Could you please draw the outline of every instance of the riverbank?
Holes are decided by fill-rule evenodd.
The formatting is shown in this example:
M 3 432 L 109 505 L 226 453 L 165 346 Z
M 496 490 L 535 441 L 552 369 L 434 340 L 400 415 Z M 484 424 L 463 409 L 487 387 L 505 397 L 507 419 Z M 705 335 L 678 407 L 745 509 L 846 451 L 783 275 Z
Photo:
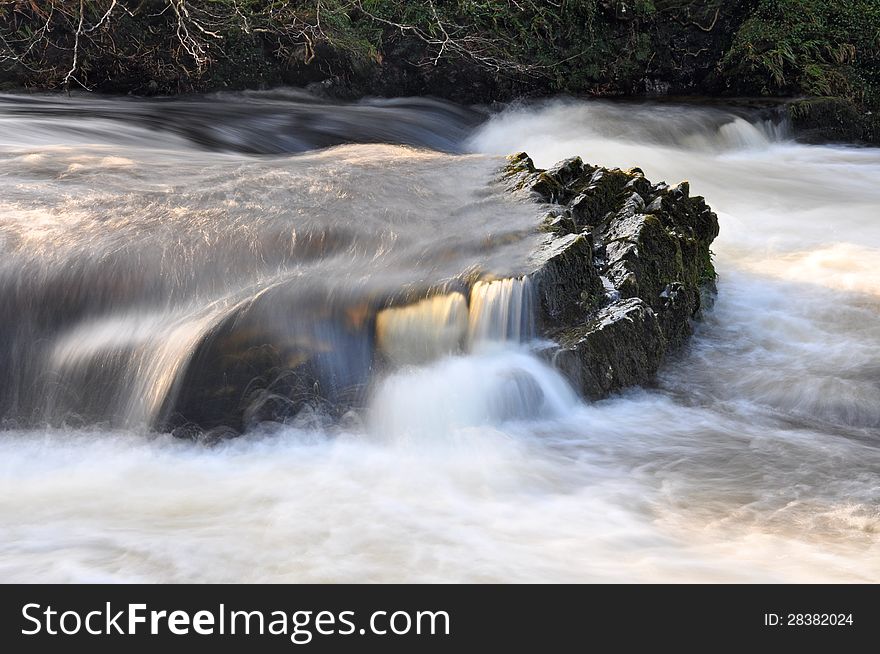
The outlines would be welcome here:
M 527 1 L 505 3 L 405 3 L 397 1 L 324 0 L 320 2 L 215 2 L 209 7 L 184 0 L 144 0 L 130 7 L 112 0 L 85 3 L 51 0 L 45 3 L 0 3 L 0 90 L 23 88 L 42 90 L 75 89 L 146 96 L 296 86 L 336 99 L 429 95 L 471 105 L 561 94 L 584 97 L 743 96 L 803 99 L 787 106 L 792 125 L 812 141 L 880 142 L 880 57 L 875 26 L 880 20 L 878 0 L 843 2 L 749 0 L 693 2 L 670 0 L 590 0 L 556 4 Z

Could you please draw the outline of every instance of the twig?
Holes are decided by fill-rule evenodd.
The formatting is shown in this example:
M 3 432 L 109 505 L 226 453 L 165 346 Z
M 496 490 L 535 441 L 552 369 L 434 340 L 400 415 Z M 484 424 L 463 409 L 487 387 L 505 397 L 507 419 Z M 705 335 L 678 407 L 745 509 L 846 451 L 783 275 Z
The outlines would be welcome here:
M 72 79 L 85 88 L 86 87 L 73 76 L 78 66 L 79 45 L 80 37 L 83 32 L 84 17 L 85 13 L 84 6 L 84 0 L 80 0 L 79 5 L 79 20 L 75 35 L 72 64 L 70 69 L 61 83 L 67 88 L 71 79 Z

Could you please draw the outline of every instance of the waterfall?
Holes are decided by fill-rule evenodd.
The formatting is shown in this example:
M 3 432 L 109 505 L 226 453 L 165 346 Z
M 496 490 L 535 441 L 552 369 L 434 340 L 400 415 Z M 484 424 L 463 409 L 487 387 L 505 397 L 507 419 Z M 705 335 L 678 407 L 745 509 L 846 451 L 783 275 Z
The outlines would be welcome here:
M 528 277 L 478 281 L 471 288 L 469 303 L 461 292 L 432 296 L 409 305 L 384 309 L 376 316 L 376 344 L 378 351 L 396 365 L 417 365 L 435 360 L 445 355 L 468 351 L 476 351 L 491 343 L 519 343 L 527 341 L 535 335 L 533 289 Z
M 461 350 L 468 325 L 468 309 L 464 295 L 460 293 L 428 297 L 412 305 L 389 308 L 379 312 L 376 319 L 376 341 L 378 350 L 398 365 L 413 365 L 423 363 Z
M 507 342 L 518 343 L 527 341 L 535 335 L 534 310 L 534 293 L 530 280 L 525 276 L 521 278 L 511 278 L 489 281 L 478 281 L 471 290 L 470 306 L 468 324 L 468 342 L 472 350 L 493 342 Z
M 59 336 L 48 359 L 46 375 L 53 380 L 42 413 L 44 421 L 50 424 L 62 423 L 76 416 L 87 420 L 108 421 L 115 426 L 133 429 L 155 425 L 187 362 L 204 336 L 238 305 L 220 301 L 198 311 L 180 309 L 150 314 L 133 312 L 93 318 Z

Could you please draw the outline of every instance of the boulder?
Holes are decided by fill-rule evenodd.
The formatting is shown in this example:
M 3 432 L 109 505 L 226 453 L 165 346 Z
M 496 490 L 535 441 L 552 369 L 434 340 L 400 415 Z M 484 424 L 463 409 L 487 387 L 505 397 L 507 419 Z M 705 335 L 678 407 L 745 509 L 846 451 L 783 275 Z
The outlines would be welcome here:
M 541 334 L 553 345 L 546 346 L 542 352 L 571 379 L 586 397 L 599 398 L 618 388 L 650 382 L 668 354 L 681 347 L 692 333 L 694 322 L 715 292 L 715 272 L 709 247 L 719 231 L 718 220 L 701 196 L 691 196 L 687 181 L 673 187 L 649 182 L 640 169 L 609 169 L 586 164 L 578 157 L 567 159 L 546 170 L 538 169 L 525 152 L 510 156 L 501 177 L 510 190 L 550 206 L 541 226 L 549 236 L 535 257 L 531 277 L 539 300 Z
M 599 399 L 620 388 L 645 383 L 657 370 L 663 361 L 667 347 L 657 315 L 641 298 L 629 298 L 616 301 L 598 310 L 586 324 L 555 332 L 556 342 L 546 352 L 551 362 L 567 376 L 588 399 Z

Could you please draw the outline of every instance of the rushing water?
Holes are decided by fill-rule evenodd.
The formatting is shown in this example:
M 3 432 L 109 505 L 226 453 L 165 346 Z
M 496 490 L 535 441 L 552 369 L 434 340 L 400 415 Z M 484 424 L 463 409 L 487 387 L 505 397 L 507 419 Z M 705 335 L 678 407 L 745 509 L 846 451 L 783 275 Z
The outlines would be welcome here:
M 429 101 L 389 101 L 334 107 L 293 92 L 159 102 L 0 97 L 0 384 L 0 577 L 5 580 L 118 581 L 747 581 L 880 581 L 880 150 L 794 144 L 779 125 L 720 109 L 562 101 L 508 109 L 480 124 L 481 114 Z M 522 273 L 535 236 L 536 207 L 504 197 L 489 183 L 504 154 L 524 149 L 542 166 L 575 154 L 594 164 L 642 167 L 652 181 L 688 179 L 719 215 L 722 233 L 713 247 L 720 276 L 718 301 L 684 353 L 670 361 L 653 389 L 635 389 L 593 405 L 581 402 L 560 376 L 529 352 L 528 282 L 480 282 L 467 303 L 457 288 L 376 315 L 376 346 L 394 363 L 365 386 L 364 409 L 333 419 L 315 408 L 281 424 L 255 422 L 244 436 L 208 446 L 150 430 L 204 335 L 245 308 L 262 307 L 257 324 L 275 340 L 330 343 L 337 370 L 355 366 L 363 349 L 349 331 L 335 331 L 339 315 L 356 325 L 360 299 L 444 283 L 477 264 L 498 275 Z

